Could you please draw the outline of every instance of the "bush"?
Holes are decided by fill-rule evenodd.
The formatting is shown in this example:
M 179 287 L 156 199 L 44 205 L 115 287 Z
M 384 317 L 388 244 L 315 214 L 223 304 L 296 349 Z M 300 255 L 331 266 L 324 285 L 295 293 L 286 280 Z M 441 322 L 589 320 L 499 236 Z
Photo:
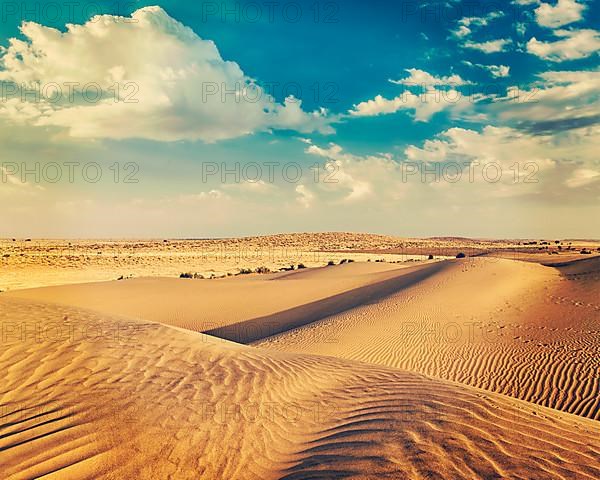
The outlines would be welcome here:
M 305 269 L 307 268 L 304 264 L 300 263 L 302 264 L 299 264 L 297 268 L 300 270 L 301 269 Z
M 429 255 L 428 258 L 428 260 L 433 260 L 434 258 L 434 256 L 433 255 Z
M 189 273 L 182 273 L 180 276 L 180 278 L 185 279 L 193 279 L 194 277 L 194 275 L 193 274 L 188 272 Z
M 239 275 L 246 275 L 251 274 L 253 273 L 252 269 L 246 268 L 241 268 L 239 271 Z
M 264 266 L 263 266 L 256 268 L 255 272 L 259 274 L 266 274 L 271 273 L 271 271 L 268 267 Z
M 462 253 L 457 254 L 456 258 L 458 259 L 465 258 L 466 258 L 466 255 L 465 254 L 461 252 Z
M 579 252 L 582 254 L 589 254 L 593 253 L 589 250 L 584 249 Z
M 332 260 L 330 260 L 329 262 L 328 260 L 327 266 L 334 266 L 335 264 L 336 263 Z

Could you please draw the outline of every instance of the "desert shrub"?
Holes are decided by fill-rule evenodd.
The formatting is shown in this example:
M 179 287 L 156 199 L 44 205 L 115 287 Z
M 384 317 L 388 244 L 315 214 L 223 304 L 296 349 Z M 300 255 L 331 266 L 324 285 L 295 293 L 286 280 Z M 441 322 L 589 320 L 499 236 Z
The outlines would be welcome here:
M 271 273 L 271 271 L 268 267 L 264 266 L 262 266 L 257 268 L 256 268 L 255 272 L 259 274 L 266 274 Z
M 335 264 L 336 263 L 332 260 L 330 260 L 329 262 L 328 260 L 327 266 L 334 266 Z
M 589 254 L 593 253 L 589 250 L 584 249 L 579 252 L 582 254 Z
M 239 271 L 239 275 L 246 275 L 251 274 L 253 273 L 252 269 L 246 268 L 241 268 Z
M 182 273 L 179 278 L 192 279 L 194 278 L 194 275 L 192 273 L 188 272 L 186 273 Z
M 430 254 L 428 257 L 429 260 L 433 260 L 434 258 L 434 256 Z
M 307 267 L 303 264 L 302 263 L 298 265 L 297 268 L 300 269 L 306 269 Z
M 457 254 L 456 258 L 466 258 L 466 255 L 463 253 L 461 252 Z
M 348 263 L 354 263 L 355 261 L 356 260 L 350 259 L 348 259 Z
M 349 261 L 347 259 L 342 259 L 340 262 L 340 266 L 341 264 L 345 264 Z

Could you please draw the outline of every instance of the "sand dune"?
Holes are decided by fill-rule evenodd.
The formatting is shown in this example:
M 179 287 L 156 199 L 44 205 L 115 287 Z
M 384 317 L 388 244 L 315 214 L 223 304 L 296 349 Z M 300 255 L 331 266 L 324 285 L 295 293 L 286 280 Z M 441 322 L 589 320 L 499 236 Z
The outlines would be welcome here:
M 269 351 L 240 345 L 180 329 L 69 307 L 4 297 L 0 297 L 3 344 L 0 367 L 4 373 L 0 396 L 0 447 L 4 479 L 40 478 L 80 479 L 87 478 L 229 478 L 233 479 L 398 478 L 571 478 L 594 479 L 600 476 L 600 427 L 597 422 L 473 388 L 404 371 L 336 358 Z
M 470 385 L 594 419 L 600 418 L 600 293 L 596 259 L 573 263 L 561 270 L 532 263 L 493 258 L 473 258 L 464 260 L 445 261 L 405 268 L 379 263 L 352 264 L 280 274 L 205 281 L 170 279 L 148 279 L 14 291 L 4 296 L 56 302 L 98 310 L 104 314 L 120 314 L 198 331 L 242 343 L 252 342 L 267 349 L 331 356 L 417 372 Z
M 106 314 L 115 314 L 153 321 L 205 333 L 243 343 L 258 340 L 357 306 L 366 301 L 381 298 L 418 279 L 436 272 L 441 268 L 439 263 L 434 262 L 411 267 L 405 264 L 371 263 L 357 263 L 274 274 L 242 276 L 215 280 L 198 280 L 167 278 L 147 278 L 95 283 L 12 291 L 3 294 L 12 297 L 48 301 L 96 310 Z
M 600 283 L 598 279 L 570 280 L 555 269 L 530 263 L 478 257 L 465 262 L 449 262 L 443 271 L 372 305 L 362 306 L 328 318 L 303 329 L 294 330 L 262 342 L 261 346 L 281 350 L 334 356 L 410 370 L 475 386 L 595 419 L 600 418 Z

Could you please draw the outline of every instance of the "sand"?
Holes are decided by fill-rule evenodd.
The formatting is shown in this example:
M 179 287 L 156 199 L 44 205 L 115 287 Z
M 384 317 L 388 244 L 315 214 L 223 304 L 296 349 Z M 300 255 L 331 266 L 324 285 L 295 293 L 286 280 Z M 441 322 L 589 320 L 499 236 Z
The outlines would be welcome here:
M 0 445 L 2 478 L 279 479 L 385 478 L 396 479 L 509 479 L 600 478 L 600 256 L 527 252 L 526 259 L 507 258 L 507 251 L 489 251 L 474 258 L 393 263 L 362 262 L 261 275 L 254 274 L 211 280 L 147 277 L 115 281 L 115 265 L 105 265 L 112 281 L 18 289 L 0 294 L 0 323 L 2 335 L 0 401 Z M 359 236 L 338 239 L 337 246 L 363 248 Z M 380 251 L 389 251 L 391 240 L 378 237 Z
M 102 326 L 103 335 L 58 334 L 28 339 L 6 337 L 0 363 L 3 372 L 0 446 L 4 479 L 39 478 L 75 479 L 92 478 L 265 479 L 336 478 L 593 478 L 600 476 L 600 425 L 594 421 L 470 387 L 391 368 L 328 357 L 277 352 L 220 341 L 198 333 L 152 323 L 111 317 L 76 308 L 1 298 L 2 323 L 29 323 L 44 318 L 72 327 L 66 331 L 83 332 L 88 325 Z
M 274 271 L 302 264 L 308 267 L 325 266 L 330 260 L 338 263 L 345 258 L 358 261 L 383 260 L 390 262 L 407 262 L 426 259 L 431 255 L 439 259 L 454 257 L 460 252 L 470 255 L 499 255 L 513 259 L 539 261 L 540 256 L 546 261 L 565 261 L 580 258 L 579 252 L 584 249 L 600 253 L 600 242 L 588 240 L 544 240 L 500 240 L 456 238 L 452 237 L 417 239 L 358 233 L 300 233 L 242 238 L 181 240 L 171 239 L 60 240 L 56 239 L 0 239 L 0 291 L 79 283 L 155 276 L 176 278 L 182 273 L 196 273 L 207 278 L 236 274 L 242 269 L 268 268 Z

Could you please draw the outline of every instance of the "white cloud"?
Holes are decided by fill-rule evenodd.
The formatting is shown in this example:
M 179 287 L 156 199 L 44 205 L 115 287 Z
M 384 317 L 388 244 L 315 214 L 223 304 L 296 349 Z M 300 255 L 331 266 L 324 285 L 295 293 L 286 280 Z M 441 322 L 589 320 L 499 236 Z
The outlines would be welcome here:
M 94 138 L 142 138 L 165 141 L 188 139 L 212 142 L 272 129 L 290 129 L 306 133 L 316 131 L 332 133 L 325 111 L 304 112 L 299 101 L 289 96 L 282 105 L 242 71 L 237 63 L 223 59 L 213 41 L 202 39 L 191 30 L 172 18 L 161 7 L 145 7 L 136 11 L 128 21 L 108 15 L 96 17 L 82 25 L 69 24 L 65 33 L 33 22 L 24 22 L 21 28 L 25 40 L 11 39 L 9 47 L 0 54 L 0 80 L 31 85 L 38 81 L 42 86 L 54 83 L 64 92 L 60 102 L 46 98 L 30 101 L 20 108 L 14 105 L 0 106 L 0 115 L 11 120 L 67 128 L 73 137 Z M 98 88 L 106 95 L 90 103 L 81 97 L 82 86 L 96 83 L 92 94 L 97 93 Z M 77 82 L 76 95 L 68 99 L 67 86 L 71 82 Z M 119 94 L 113 93 L 116 85 L 120 86 Z M 55 94 L 56 89 L 50 89 L 49 94 Z
M 497 78 L 504 78 L 509 76 L 510 68 L 509 66 L 501 65 L 477 65 L 485 69 L 494 77 Z
M 477 42 L 469 41 L 464 44 L 464 47 L 481 51 L 488 54 L 500 52 L 504 51 L 506 46 L 513 42 L 509 39 L 499 39 L 495 40 L 481 42 Z
M 472 33 L 472 27 L 480 27 L 487 26 L 491 20 L 503 17 L 505 13 L 498 11 L 494 11 L 483 17 L 464 17 L 459 20 L 458 25 L 459 23 L 458 29 L 453 32 L 453 36 L 460 38 L 466 37 Z
M 371 197 L 384 198 L 382 197 L 396 198 L 398 194 L 397 185 L 394 180 L 399 178 L 399 164 L 387 153 L 374 155 L 360 156 L 344 152 L 341 146 L 331 143 L 328 148 L 323 148 L 316 145 L 309 146 L 306 150 L 307 154 L 318 156 L 327 159 L 324 167 L 328 174 L 317 183 L 322 194 L 344 194 L 340 201 L 347 204 L 365 200 Z
M 531 38 L 527 44 L 527 51 L 532 54 L 544 59 L 556 62 L 579 59 L 587 57 L 600 50 L 600 32 L 590 29 L 583 29 L 581 30 L 558 30 L 553 33 L 557 36 L 564 39 L 551 42 L 538 41 L 535 37 Z
M 527 88 L 510 87 L 508 96 L 499 99 L 485 108 L 488 113 L 496 115 L 501 121 L 516 120 L 524 124 L 528 124 L 538 131 L 547 131 L 552 130 L 558 132 L 588 124 L 598 123 L 600 116 L 600 70 L 594 71 L 548 71 L 538 75 L 540 79 Z
M 541 3 L 538 8 L 535 9 L 536 20 L 539 25 L 550 28 L 556 28 L 581 20 L 586 6 L 577 2 L 576 0 L 558 0 L 558 2 L 553 6 L 547 3 Z
M 433 86 L 450 85 L 457 86 L 468 85 L 472 83 L 462 79 L 459 75 L 455 74 L 448 76 L 435 76 L 425 71 L 415 68 L 405 69 L 410 74 L 407 78 L 396 80 L 389 79 L 392 84 L 411 86 L 427 86 L 425 87 Z
M 304 208 L 310 208 L 314 199 L 314 195 L 305 185 L 301 184 L 297 185 L 295 190 L 298 195 L 297 200 Z
M 414 94 L 409 91 L 404 92 L 398 96 L 391 99 L 387 99 L 378 94 L 374 99 L 359 103 L 350 111 L 350 115 L 359 117 L 368 116 L 374 116 L 386 114 L 391 114 L 402 110 L 406 110 L 414 112 L 414 120 L 422 122 L 426 122 L 435 114 L 444 110 L 460 106 L 464 98 L 461 93 L 453 89 L 445 91 L 434 89 L 429 89 L 421 94 Z
M 221 191 L 217 189 L 214 189 L 207 192 L 203 191 L 198 193 L 186 194 L 182 194 L 168 200 L 178 203 L 189 205 L 190 204 L 202 203 L 211 200 L 222 200 L 228 197 Z
M 454 31 L 453 34 L 455 37 L 462 38 L 466 37 L 472 33 L 470 28 L 464 25 L 460 25 L 457 30 Z
M 569 189 L 594 184 L 600 180 L 597 152 L 600 148 L 600 127 L 587 127 L 569 131 L 542 135 L 529 134 L 513 128 L 487 125 L 481 132 L 460 128 L 452 128 L 424 142 L 422 146 L 411 145 L 405 151 L 406 158 L 413 162 L 423 162 L 429 164 L 444 164 L 449 161 L 460 165 L 468 164 L 476 173 L 473 184 L 486 183 L 481 174 L 485 166 L 492 163 L 499 166 L 502 176 L 494 188 L 486 190 L 486 195 L 497 197 L 536 195 L 541 199 L 561 197 L 570 202 L 573 194 Z M 591 191 L 582 193 L 577 199 L 584 202 L 596 202 L 598 193 Z M 446 184 L 439 188 L 449 188 Z M 470 196 L 476 192 L 470 191 Z
M 564 183 L 570 188 L 576 188 L 591 184 L 600 180 L 600 172 L 593 170 L 584 168 L 580 168 L 573 171 L 572 175 Z
M 408 159 L 414 161 L 432 162 L 449 161 L 476 161 L 484 165 L 491 162 L 495 162 L 506 168 L 510 167 L 520 158 L 530 162 L 534 162 L 541 168 L 552 168 L 555 162 L 548 157 L 545 139 L 522 133 L 517 130 L 506 127 L 497 127 L 488 125 L 481 132 L 460 128 L 452 128 L 443 132 L 436 139 L 424 141 L 423 149 L 412 145 L 405 150 L 405 154 Z

